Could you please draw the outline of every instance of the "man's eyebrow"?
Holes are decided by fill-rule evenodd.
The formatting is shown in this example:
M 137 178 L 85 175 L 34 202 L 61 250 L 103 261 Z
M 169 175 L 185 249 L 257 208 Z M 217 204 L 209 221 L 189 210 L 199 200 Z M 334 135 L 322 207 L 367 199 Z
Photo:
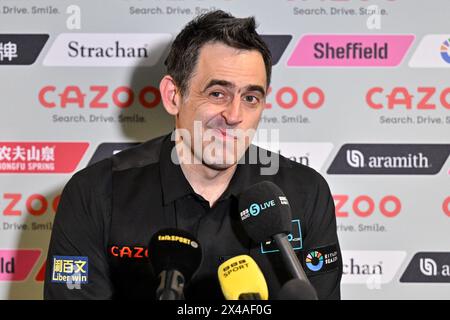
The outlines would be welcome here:
M 229 88 L 234 88 L 235 86 L 232 82 L 225 80 L 213 79 L 208 82 L 208 83 L 203 90 L 203 92 L 205 91 L 209 88 L 216 85 L 223 86 Z M 262 86 L 258 85 L 249 85 L 245 87 L 243 91 L 256 91 L 260 92 L 264 97 L 266 93 L 265 90 Z
M 264 97 L 266 94 L 265 90 L 262 86 L 258 85 L 250 85 L 244 88 L 245 89 L 244 91 L 256 91 L 260 92 Z
M 210 88 L 211 87 L 217 85 L 226 87 L 230 88 L 234 88 L 235 86 L 234 84 L 229 81 L 225 80 L 214 79 L 210 80 L 203 90 L 203 92 Z

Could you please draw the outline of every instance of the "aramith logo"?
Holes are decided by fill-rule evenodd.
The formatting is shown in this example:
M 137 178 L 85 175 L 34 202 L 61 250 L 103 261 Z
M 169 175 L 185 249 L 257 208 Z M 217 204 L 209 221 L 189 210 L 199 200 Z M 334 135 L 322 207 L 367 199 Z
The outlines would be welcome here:
M 405 273 L 401 276 L 400 282 L 416 282 L 425 283 L 429 282 L 436 283 L 450 283 L 450 252 L 420 252 L 415 255 L 406 269 Z
M 327 172 L 329 174 L 431 174 L 436 174 L 440 171 L 450 152 L 450 144 L 345 144 L 339 151 Z

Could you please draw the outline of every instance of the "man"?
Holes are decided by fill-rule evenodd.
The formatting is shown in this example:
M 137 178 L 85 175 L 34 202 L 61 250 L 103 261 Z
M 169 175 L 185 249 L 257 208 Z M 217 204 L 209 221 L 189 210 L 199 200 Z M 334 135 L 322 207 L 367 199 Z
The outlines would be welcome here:
M 217 276 L 217 268 L 225 259 L 242 254 L 249 254 L 256 260 L 268 283 L 270 298 L 275 298 L 281 286 L 290 279 L 279 253 L 252 242 L 240 226 L 237 204 L 239 194 L 251 185 L 264 180 L 273 181 L 284 191 L 292 208 L 294 247 L 320 299 L 339 299 L 342 264 L 336 229 L 333 200 L 326 182 L 315 170 L 281 157 L 272 175 L 262 175 L 263 165 L 259 162 L 253 164 L 241 160 L 249 159 L 249 151 L 260 149 L 250 145 L 252 134 L 257 127 L 264 107 L 271 76 L 271 56 L 267 47 L 255 30 L 254 18 L 238 19 L 222 11 L 214 11 L 199 17 L 188 24 L 175 39 L 166 62 L 168 74 L 161 79 L 160 90 L 165 110 L 175 117 L 175 133 L 154 139 L 95 164 L 75 174 L 64 189 L 55 219 L 49 251 L 44 294 L 45 299 L 95 299 L 128 298 L 154 299 L 158 282 L 149 264 L 147 246 L 153 234 L 164 228 L 173 227 L 188 231 L 196 237 L 202 246 L 203 259 L 199 268 L 185 289 L 186 299 L 223 299 Z M 318 253 L 328 258 L 325 263 L 318 260 Z

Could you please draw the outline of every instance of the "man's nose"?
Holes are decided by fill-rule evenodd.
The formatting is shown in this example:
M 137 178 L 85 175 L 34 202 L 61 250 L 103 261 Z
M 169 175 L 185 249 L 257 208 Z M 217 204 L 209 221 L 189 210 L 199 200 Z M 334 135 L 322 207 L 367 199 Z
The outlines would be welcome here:
M 227 125 L 236 125 L 243 121 L 243 117 L 242 113 L 241 100 L 240 98 L 237 94 L 233 99 L 228 105 L 226 109 L 222 112 L 222 116 L 226 119 Z

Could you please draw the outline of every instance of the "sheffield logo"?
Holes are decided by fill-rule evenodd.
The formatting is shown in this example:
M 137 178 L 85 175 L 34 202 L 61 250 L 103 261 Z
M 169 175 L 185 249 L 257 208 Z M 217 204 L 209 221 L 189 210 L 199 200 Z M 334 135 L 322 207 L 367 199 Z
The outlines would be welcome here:
M 430 175 L 438 173 L 447 159 L 450 153 L 450 144 L 345 144 L 339 151 L 327 172 L 329 174 L 408 174 L 412 175 L 417 174 L 426 174 Z
M 415 254 L 400 280 L 400 282 L 425 283 L 429 282 L 432 283 L 450 283 L 450 252 L 420 252 Z
M 41 254 L 41 250 L 28 249 L 8 250 L 3 250 L 3 248 L 0 252 L 0 282 L 3 281 L 9 282 L 12 281 L 22 281 L 26 280 L 33 269 L 35 265 Z
M 82 256 L 53 256 L 52 269 L 52 275 L 51 282 L 58 283 L 75 284 L 84 284 L 88 283 L 88 257 Z
M 287 63 L 288 66 L 297 67 L 394 67 L 400 65 L 415 37 L 414 35 L 343 35 L 323 34 L 321 35 L 305 35 L 299 41 Z
M 0 65 L 30 65 L 34 63 L 42 50 L 49 37 L 49 34 L 0 34 Z
M 0 173 L 69 173 L 74 171 L 81 160 L 89 145 L 87 142 L 0 142 Z
M 102 67 L 125 67 L 148 66 L 156 65 L 170 43 L 172 35 L 164 33 L 158 34 L 130 33 L 109 34 L 83 33 L 65 33 L 59 35 L 53 44 L 43 62 L 44 66 L 79 66 Z

